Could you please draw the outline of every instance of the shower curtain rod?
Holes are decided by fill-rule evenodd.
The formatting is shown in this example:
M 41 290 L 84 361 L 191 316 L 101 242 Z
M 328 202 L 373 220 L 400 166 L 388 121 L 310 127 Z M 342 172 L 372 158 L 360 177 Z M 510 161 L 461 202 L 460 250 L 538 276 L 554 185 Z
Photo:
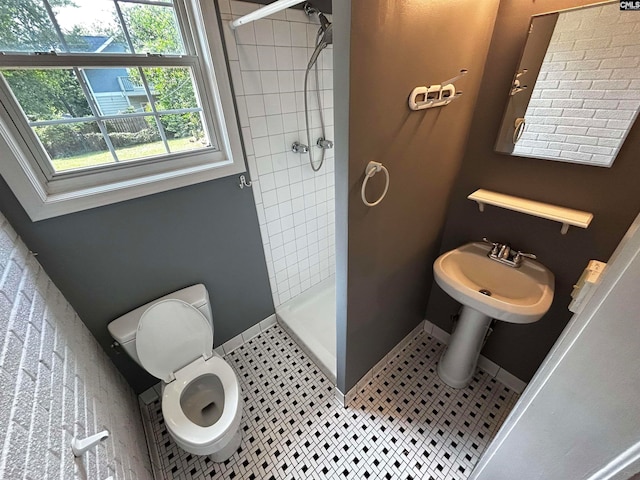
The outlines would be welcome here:
M 276 1 L 248 14 L 230 22 L 230 27 L 234 30 L 238 27 L 247 23 L 249 23 L 273 14 L 290 7 L 304 2 L 306 0 L 278 0 Z

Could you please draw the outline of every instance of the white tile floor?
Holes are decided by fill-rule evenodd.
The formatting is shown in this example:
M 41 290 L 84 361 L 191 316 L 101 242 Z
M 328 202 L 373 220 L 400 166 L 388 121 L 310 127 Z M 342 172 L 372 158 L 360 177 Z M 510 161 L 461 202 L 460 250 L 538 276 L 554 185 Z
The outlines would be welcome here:
M 334 387 L 282 329 L 276 325 L 227 355 L 226 359 L 238 374 L 245 398 L 245 406 L 242 424 L 243 438 L 240 451 L 224 464 L 215 464 L 206 457 L 194 456 L 178 448 L 167 433 L 162 417 L 160 403 L 156 401 L 148 406 L 164 475 L 168 479 L 430 479 L 436 480 L 466 479 L 485 448 L 516 401 L 518 395 L 480 370 L 468 388 L 459 391 L 444 385 L 436 375 L 435 365 L 445 346 L 422 331 L 346 408 L 340 406 L 334 396 Z

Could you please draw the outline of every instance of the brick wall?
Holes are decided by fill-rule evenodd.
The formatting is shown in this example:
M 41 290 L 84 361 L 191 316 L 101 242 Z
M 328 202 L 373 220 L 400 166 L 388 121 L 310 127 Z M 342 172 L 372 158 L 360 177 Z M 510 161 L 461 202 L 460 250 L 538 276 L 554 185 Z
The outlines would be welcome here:
M 293 141 L 307 144 L 303 94 L 305 69 L 314 49 L 318 26 L 317 17 L 310 19 L 300 10 L 288 9 L 231 31 L 227 21 L 258 9 L 260 5 L 232 0 L 219 0 L 242 132 L 245 145 L 274 303 L 278 306 L 335 273 L 334 168 L 334 150 L 326 150 L 326 161 L 319 172 L 313 172 L 309 164 L 309 155 L 290 152 Z M 333 140 L 333 105 L 332 46 L 322 52 L 318 60 L 319 80 L 327 138 Z M 309 85 L 309 100 L 312 142 L 320 136 L 320 120 L 316 94 L 316 80 L 312 69 Z M 315 164 L 319 163 L 320 152 L 313 146 Z
M 3 443 L 0 461 L 0 478 L 37 480 L 82 478 L 102 480 L 112 476 L 116 479 L 151 479 L 150 466 L 137 398 L 77 315 L 3 216 L 0 214 L 0 438 Z M 111 432 L 110 437 L 80 460 L 75 461 L 69 444 L 74 434 L 81 438 L 105 429 Z
M 527 127 L 513 154 L 556 158 L 583 163 L 610 166 L 640 106 L 640 20 L 636 13 L 620 11 L 617 3 L 561 13 L 556 26 L 525 116 Z

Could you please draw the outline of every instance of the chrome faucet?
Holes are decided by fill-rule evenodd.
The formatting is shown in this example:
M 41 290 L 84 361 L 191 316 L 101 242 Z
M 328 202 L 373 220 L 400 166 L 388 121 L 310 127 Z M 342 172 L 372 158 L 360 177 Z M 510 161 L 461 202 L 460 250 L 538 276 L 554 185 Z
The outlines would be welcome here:
M 485 237 L 483 237 L 483 241 L 493 246 L 490 252 L 490 255 L 497 257 L 499 250 L 501 245 L 499 243 L 490 241 Z
M 323 149 L 329 149 L 333 148 L 333 142 L 322 137 L 319 137 L 317 141 L 317 146 Z
M 530 253 L 526 253 L 518 250 L 513 250 L 508 243 L 502 244 L 497 242 L 493 242 L 484 237 L 483 241 L 491 245 L 491 248 L 487 255 L 491 259 L 514 268 L 519 268 L 522 264 L 524 258 L 537 259 L 536 255 Z
M 513 258 L 513 262 L 514 262 L 516 266 L 520 266 L 524 258 L 537 259 L 537 257 L 535 254 L 522 252 L 518 250 L 516 254 Z
M 499 249 L 498 256 L 501 259 L 508 259 L 511 251 L 511 247 L 507 244 L 502 244 Z
M 292 152 L 302 154 L 308 153 L 309 151 L 309 147 L 297 141 L 295 141 L 292 145 Z

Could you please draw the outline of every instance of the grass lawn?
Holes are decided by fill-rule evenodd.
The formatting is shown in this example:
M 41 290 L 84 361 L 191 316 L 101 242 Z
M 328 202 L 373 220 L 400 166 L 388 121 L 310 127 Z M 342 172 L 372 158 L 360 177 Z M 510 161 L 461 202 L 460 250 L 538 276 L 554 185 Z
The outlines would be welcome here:
M 56 171 L 61 171 L 104 164 L 113 163 L 113 159 L 109 151 L 100 151 L 65 158 L 53 159 L 52 163 Z M 157 142 L 116 149 L 116 152 L 120 161 L 138 159 L 166 153 L 163 142 L 159 141 Z M 203 147 L 200 142 L 191 142 L 189 138 L 169 139 L 168 143 L 172 152 L 191 150 Z

